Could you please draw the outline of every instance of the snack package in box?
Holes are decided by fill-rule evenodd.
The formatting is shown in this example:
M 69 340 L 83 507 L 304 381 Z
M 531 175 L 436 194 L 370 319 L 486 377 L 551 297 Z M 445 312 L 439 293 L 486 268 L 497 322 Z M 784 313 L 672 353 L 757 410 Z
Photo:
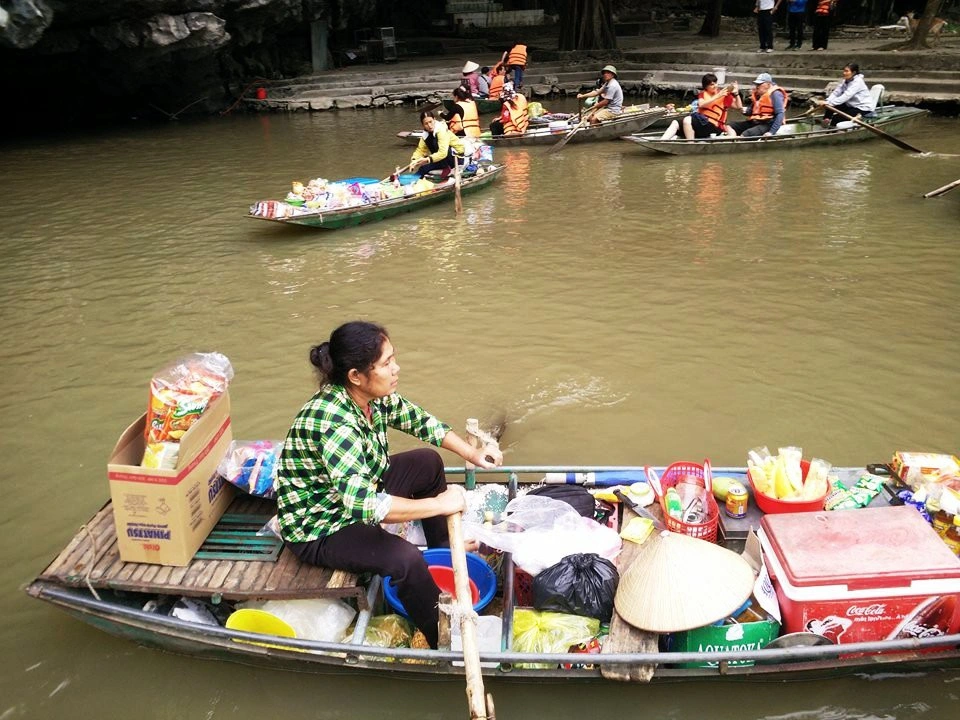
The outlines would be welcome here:
M 891 467 L 904 483 L 912 488 L 916 488 L 924 484 L 927 479 L 935 480 L 940 474 L 960 473 L 960 461 L 957 457 L 946 454 L 919 452 L 907 452 L 899 451 L 894 454 L 891 463 Z
M 210 404 L 225 391 L 234 374 L 230 361 L 221 353 L 195 353 L 179 358 L 156 373 L 150 382 L 150 399 L 145 430 L 145 448 L 142 467 L 171 469 L 176 467 L 179 441 Z

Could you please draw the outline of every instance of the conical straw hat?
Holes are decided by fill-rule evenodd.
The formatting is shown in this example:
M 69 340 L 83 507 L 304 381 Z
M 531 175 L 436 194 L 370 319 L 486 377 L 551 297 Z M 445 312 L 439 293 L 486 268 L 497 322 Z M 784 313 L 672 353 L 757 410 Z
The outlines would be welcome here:
M 468 74 L 473 72 L 479 69 L 480 67 L 476 62 L 472 61 L 467 61 L 463 67 L 462 74 Z
M 622 576 L 615 597 L 615 608 L 625 621 L 640 629 L 653 632 L 675 632 L 704 626 L 727 616 L 743 604 L 751 595 L 755 579 L 753 569 L 740 555 L 712 543 L 672 532 L 664 531 L 648 540 Z

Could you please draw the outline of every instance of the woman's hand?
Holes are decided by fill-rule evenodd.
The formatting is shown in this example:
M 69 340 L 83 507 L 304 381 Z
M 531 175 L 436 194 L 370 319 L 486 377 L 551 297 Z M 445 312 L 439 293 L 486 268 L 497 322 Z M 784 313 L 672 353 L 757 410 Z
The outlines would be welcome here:
M 480 468 L 489 469 L 502 465 L 503 459 L 502 453 L 497 446 L 488 445 L 481 448 L 475 448 L 467 460 Z
M 439 504 L 440 515 L 452 515 L 458 512 L 463 512 L 466 508 L 466 499 L 464 489 L 458 485 L 452 485 L 447 487 L 445 491 L 435 497 Z

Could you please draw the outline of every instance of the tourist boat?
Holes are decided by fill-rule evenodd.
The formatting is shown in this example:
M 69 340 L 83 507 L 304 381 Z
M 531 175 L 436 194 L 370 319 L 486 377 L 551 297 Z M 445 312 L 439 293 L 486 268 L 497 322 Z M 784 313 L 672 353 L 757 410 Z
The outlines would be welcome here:
M 666 113 L 665 108 L 653 108 L 641 109 L 638 105 L 637 109 L 625 108 L 620 117 L 594 125 L 585 124 L 568 142 L 572 143 L 614 140 L 627 134 L 641 131 Z M 519 135 L 490 136 L 487 131 L 478 139 L 482 142 L 500 148 L 541 145 L 555 145 L 574 129 L 578 127 L 578 119 L 575 117 L 543 127 L 530 126 L 525 134 Z M 401 131 L 396 136 L 408 144 L 416 145 L 425 136 L 422 131 Z
M 327 672 L 332 668 L 400 675 L 463 676 L 462 654 L 456 651 L 373 647 L 362 643 L 373 611 L 381 601 L 381 578 L 364 581 L 355 574 L 301 565 L 276 539 L 258 537 L 254 530 L 275 512 L 274 502 L 248 496 L 234 500 L 206 543 L 185 568 L 122 562 L 119 558 L 112 508 L 108 502 L 74 537 L 51 564 L 25 589 L 27 593 L 111 634 L 145 645 L 179 653 L 301 671 Z M 510 553 L 503 554 L 501 650 L 480 650 L 483 675 L 525 681 L 543 678 L 614 680 L 641 682 L 689 680 L 819 678 L 851 673 L 885 673 L 930 668 L 960 666 L 960 634 L 842 644 L 810 644 L 810 634 L 786 635 L 768 647 L 712 649 L 679 652 L 663 650 L 662 637 L 632 628 L 615 612 L 600 654 L 516 652 L 512 635 L 515 598 L 521 594 Z M 234 603 L 251 599 L 347 598 L 359 612 L 354 632 L 341 642 L 322 642 L 228 628 L 226 622 L 202 623 L 168 615 L 170 605 L 182 596 L 200 599 L 221 615 L 228 615 Z M 595 478 L 643 473 L 643 468 L 525 466 L 490 470 L 447 469 L 448 477 L 479 487 L 504 479 L 511 495 L 520 483 L 540 482 L 547 473 L 566 473 L 567 482 L 593 471 Z M 720 543 L 739 551 L 755 516 L 737 524 L 721 515 Z M 629 563 L 640 546 L 625 541 L 618 564 Z M 713 468 L 714 475 L 744 476 L 744 468 Z M 858 473 L 860 468 L 843 468 L 839 473 Z M 621 505 L 626 519 L 633 510 Z
M 328 210 L 310 210 L 297 206 L 281 207 L 276 215 L 277 205 L 286 205 L 285 201 L 265 201 L 252 205 L 247 217 L 287 225 L 294 225 L 333 230 L 381 220 L 403 213 L 410 212 L 435 203 L 453 200 L 457 190 L 453 174 L 448 179 L 425 191 L 410 195 Z M 485 164 L 474 174 L 462 176 L 459 190 L 463 194 L 470 193 L 488 186 L 501 176 L 503 169 L 501 165 Z
M 823 127 L 817 118 L 799 117 L 786 121 L 776 135 L 767 137 L 739 137 L 715 136 L 705 139 L 687 140 L 680 135 L 670 140 L 661 140 L 661 133 L 636 133 L 625 136 L 621 139 L 639 144 L 642 148 L 659 153 L 671 155 L 696 155 L 752 152 L 844 143 L 872 139 L 878 136 L 861 125 L 848 121 L 841 122 L 837 127 Z M 887 133 L 894 133 L 901 130 L 908 124 L 928 114 L 927 110 L 909 107 L 886 106 L 877 110 L 876 117 L 863 119 L 869 124 Z

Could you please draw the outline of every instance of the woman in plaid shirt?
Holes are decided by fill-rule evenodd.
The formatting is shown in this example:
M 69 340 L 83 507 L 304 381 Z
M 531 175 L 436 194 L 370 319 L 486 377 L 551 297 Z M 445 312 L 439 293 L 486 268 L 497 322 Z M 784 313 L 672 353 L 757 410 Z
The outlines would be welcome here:
M 391 576 L 406 611 L 434 649 L 437 645 L 439 591 L 417 546 L 381 528 L 380 524 L 421 520 L 428 547 L 448 547 L 446 516 L 465 510 L 465 495 L 459 486 L 447 487 L 440 454 L 430 447 L 389 455 L 386 430 L 391 427 L 448 450 L 479 467 L 490 468 L 503 461 L 500 455 L 488 461 L 488 451 L 472 447 L 443 423 L 397 393 L 399 366 L 386 329 L 371 322 L 353 321 L 336 328 L 328 341 L 312 348 L 309 359 L 319 373 L 321 389 L 302 407 L 288 432 L 281 455 L 277 480 L 277 494 L 280 528 L 285 543 L 304 563 L 359 573 L 368 572 Z

